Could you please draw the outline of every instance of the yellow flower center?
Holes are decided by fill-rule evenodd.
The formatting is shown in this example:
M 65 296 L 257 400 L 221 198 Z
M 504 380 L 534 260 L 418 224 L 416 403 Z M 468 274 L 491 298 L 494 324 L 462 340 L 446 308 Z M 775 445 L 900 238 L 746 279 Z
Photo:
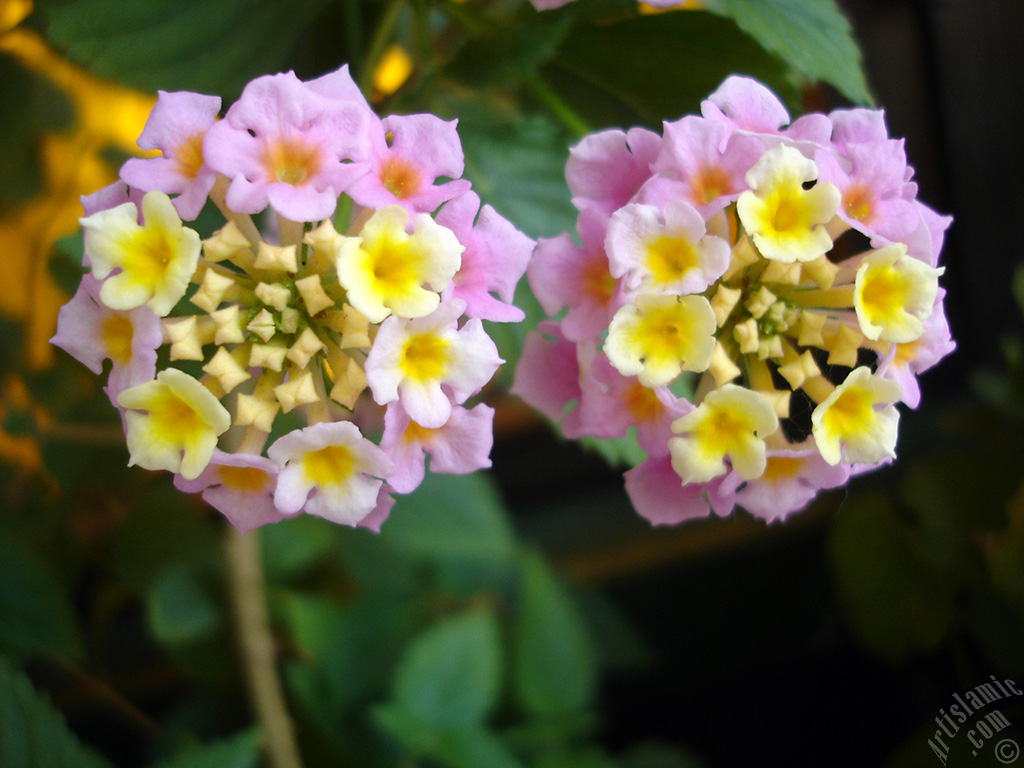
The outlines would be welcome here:
M 265 471 L 254 467 L 238 467 L 221 465 L 217 467 L 217 473 L 222 486 L 232 491 L 247 493 L 254 493 L 261 492 L 267 489 L 269 485 L 269 476 Z
M 777 232 L 788 232 L 805 226 L 805 209 L 795 190 L 779 189 L 772 201 L 771 227 Z
M 176 149 L 174 158 L 180 173 L 190 179 L 194 179 L 198 174 L 203 164 L 202 146 L 204 133 L 198 132 L 184 140 Z
M 418 172 L 401 158 L 391 157 L 383 165 L 380 172 L 380 178 L 383 186 L 397 198 L 401 199 L 417 193 L 421 186 L 421 180 Z
M 798 457 L 782 456 L 769 456 L 766 460 L 766 466 L 761 479 L 770 483 L 774 483 L 783 480 L 787 480 L 797 476 L 803 466 L 804 460 Z
M 351 450 L 347 446 L 339 445 L 332 445 L 307 453 L 303 459 L 303 470 L 308 481 L 318 486 L 325 486 L 342 483 L 354 473 L 356 462 Z
M 133 332 L 133 326 L 126 315 L 110 313 L 101 321 L 100 334 L 107 356 L 115 363 L 119 365 L 126 365 L 131 361 Z
M 183 446 L 189 445 L 199 435 L 208 430 L 208 426 L 198 412 L 186 401 L 168 389 L 157 396 L 149 408 L 150 420 L 156 435 L 175 444 Z
M 652 389 L 644 386 L 635 380 L 623 393 L 624 406 L 635 422 L 647 422 L 654 421 L 661 413 L 664 407 Z
M 436 381 L 442 378 L 446 370 L 450 358 L 448 352 L 449 340 L 432 333 L 425 333 L 412 336 L 406 343 L 401 366 L 403 372 L 407 378 L 416 381 Z
M 860 290 L 859 298 L 862 305 L 871 315 L 878 317 L 891 317 L 902 312 L 906 303 L 907 283 L 905 276 L 900 274 L 892 265 L 872 269 L 867 272 Z
M 853 219 L 864 222 L 869 218 L 872 212 L 871 197 L 870 189 L 862 185 L 852 185 L 846 192 L 843 197 L 843 204 L 846 214 Z
M 694 203 L 701 205 L 706 204 L 726 193 L 729 188 L 729 180 L 725 173 L 720 166 L 702 166 L 690 181 Z
M 372 273 L 377 282 L 381 284 L 385 292 L 402 291 L 415 282 L 417 275 L 409 253 L 410 249 L 407 244 L 397 242 L 389 238 L 382 238 L 376 242 L 371 256 L 372 262 Z
M 319 164 L 319 154 L 316 147 L 307 145 L 297 140 L 290 141 L 282 140 L 269 145 L 264 150 L 262 160 L 265 167 L 273 180 L 291 185 L 299 185 L 312 175 Z
M 697 265 L 697 258 L 690 244 L 681 239 L 667 236 L 662 236 L 647 246 L 647 263 L 656 284 L 667 284 L 677 281 Z
M 123 268 L 134 275 L 136 280 L 152 286 L 161 282 L 171 262 L 176 254 L 175 244 L 170 241 L 169 234 L 164 227 L 154 226 L 140 229 L 126 249 Z
M 823 426 L 829 434 L 848 435 L 856 434 L 871 423 L 873 417 L 872 402 L 867 392 L 860 388 L 850 387 L 841 392 L 828 409 L 822 418 Z

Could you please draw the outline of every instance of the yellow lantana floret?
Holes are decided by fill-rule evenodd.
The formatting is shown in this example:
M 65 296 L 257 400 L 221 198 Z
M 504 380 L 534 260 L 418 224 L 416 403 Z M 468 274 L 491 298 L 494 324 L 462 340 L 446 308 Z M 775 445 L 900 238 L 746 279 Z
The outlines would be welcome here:
M 80 220 L 84 230 L 84 250 L 89 259 L 93 275 L 104 282 L 100 291 L 100 300 L 111 309 L 127 310 L 146 305 L 158 316 L 165 317 L 184 295 L 196 268 L 201 250 L 201 241 L 197 232 L 184 226 L 168 196 L 162 192 L 150 191 L 143 197 L 141 205 L 144 225 L 137 224 L 137 208 L 132 202 L 96 213 Z
M 768 259 L 786 263 L 811 261 L 825 254 L 832 246 L 833 242 L 824 225 L 835 216 L 842 196 L 836 186 L 825 181 L 805 190 L 804 183 L 816 180 L 818 171 L 815 163 L 793 147 L 779 145 L 765 152 L 744 178 L 751 189 L 742 193 L 737 201 L 737 211 L 743 226 L 761 253 Z
M 850 463 L 875 463 L 886 458 L 894 458 L 899 415 L 893 404 L 901 398 L 901 388 L 897 382 L 873 376 L 868 367 L 859 367 L 851 372 L 845 381 L 817 406 L 812 415 L 812 433 L 820 453 L 829 464 L 834 466 L 844 459 L 842 449 L 845 445 L 845 462 Z
M 453 232 L 435 222 L 428 214 L 417 214 L 413 220 L 413 234 L 405 232 L 409 214 L 399 206 L 387 206 L 377 211 L 365 224 L 358 237 L 347 237 L 341 243 L 336 262 L 339 281 L 346 290 L 348 302 L 371 322 L 379 323 L 392 314 L 407 318 L 425 317 L 439 305 L 439 292 L 448 285 L 461 265 L 461 255 L 464 249 Z
M 865 257 L 855 274 L 854 305 L 862 334 L 868 339 L 900 343 L 912 342 L 923 333 L 923 323 L 932 313 L 938 288 L 938 278 L 945 269 L 931 267 L 919 260 L 906 255 L 906 245 L 896 243 L 872 252 Z
M 213 394 L 195 379 L 176 369 L 167 369 L 158 374 L 155 380 L 124 390 L 118 397 L 118 403 L 127 410 L 125 417 L 130 458 L 129 465 L 138 465 L 148 469 L 163 469 L 181 474 L 186 479 L 196 479 L 209 462 L 218 439 L 232 424 L 229 413 Z
M 715 346 L 714 332 L 717 328 L 714 311 L 706 298 L 699 295 L 680 296 L 656 294 L 640 294 L 633 303 L 620 308 L 611 321 L 604 349 L 609 360 L 623 376 L 637 376 L 641 384 L 650 387 L 666 386 L 684 370 L 699 372 L 707 369 Z
M 696 409 L 673 422 L 672 431 L 683 436 L 669 439 L 672 466 L 686 484 L 706 482 L 726 472 L 725 458 L 729 459 L 733 470 L 745 480 L 755 479 L 763 473 L 766 463 L 765 439 L 777 430 L 779 422 L 772 405 L 754 391 L 732 384 L 727 384 L 709 393 Z

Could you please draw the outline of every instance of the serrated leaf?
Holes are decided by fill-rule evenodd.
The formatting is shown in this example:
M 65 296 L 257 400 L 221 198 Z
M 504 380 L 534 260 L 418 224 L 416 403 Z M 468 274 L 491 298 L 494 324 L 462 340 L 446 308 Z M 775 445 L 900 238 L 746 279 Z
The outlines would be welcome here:
M 30 654 L 48 650 L 57 651 L 72 657 L 78 657 L 82 650 L 81 639 L 68 597 L 46 563 L 18 540 L 5 534 L 0 534 L 0 584 L 4 585 L 0 593 L 0 651 L 17 659 Z
M 765 82 L 785 100 L 793 94 L 786 82 L 786 68 L 728 20 L 707 13 L 695 11 L 633 18 L 619 23 L 578 27 L 566 39 L 552 65 L 544 71 L 565 100 L 595 126 L 645 124 L 660 129 L 663 120 L 673 120 L 696 110 L 700 102 L 731 73 L 742 72 Z
M 873 102 L 862 70 L 860 53 L 854 40 L 850 25 L 833 0 L 717 0 L 717 4 L 746 32 L 763 46 L 812 80 L 829 83 L 854 102 L 868 105 Z
M 394 701 L 396 705 L 416 718 L 431 729 L 481 724 L 495 704 L 500 689 L 501 657 L 499 630 L 496 617 L 489 608 L 477 608 L 439 620 L 409 645 L 395 672 L 394 685 Z
M 411 496 L 399 498 L 388 520 L 383 526 L 381 537 L 386 543 L 414 557 L 437 560 L 456 559 L 501 564 L 508 562 L 515 547 L 515 539 L 498 495 L 485 476 L 478 474 L 459 476 L 428 474 L 422 484 Z
M 5 768 L 111 768 L 107 761 L 80 743 L 67 727 L 61 715 L 41 696 L 36 692 L 26 676 L 12 667 L 7 659 L 0 657 L 0 764 Z
M 73 3 L 45 5 L 51 21 L 49 40 L 69 58 L 99 76 L 151 92 L 162 90 L 189 90 L 222 95 L 236 94 L 249 79 L 278 69 L 308 23 L 325 4 L 324 0 L 295 0 L 291 2 L 262 4 L 257 8 L 247 0 L 222 0 L 213 4 L 204 0 L 149 0 L 143 3 L 126 3 L 115 0 L 79 0 Z
M 530 552 L 525 558 L 522 570 L 522 589 L 517 620 L 513 633 L 513 679 L 518 697 L 528 712 L 541 716 L 558 716 L 579 712 L 592 706 L 596 687 L 595 654 L 585 625 L 565 588 L 538 554 Z
M 193 748 L 159 764 L 156 768 L 256 768 L 259 760 L 259 733 L 255 730 L 250 730 L 227 739 Z

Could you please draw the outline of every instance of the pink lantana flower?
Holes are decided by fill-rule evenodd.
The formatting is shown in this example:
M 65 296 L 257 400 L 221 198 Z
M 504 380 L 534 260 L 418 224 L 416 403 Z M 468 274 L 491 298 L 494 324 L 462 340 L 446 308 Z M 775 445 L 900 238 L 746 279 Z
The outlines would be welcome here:
M 492 466 L 489 456 L 493 443 L 493 409 L 481 403 L 471 409 L 455 406 L 447 422 L 439 428 L 429 429 L 422 427 L 410 418 L 400 402 L 396 401 L 389 405 L 385 415 L 384 430 L 380 446 L 394 461 L 395 469 L 388 479 L 388 484 L 400 493 L 409 493 L 419 486 L 425 476 L 426 456 L 430 455 L 430 468 L 432 472 L 447 474 L 465 474 Z
M 110 359 L 112 366 L 105 390 L 113 403 L 121 392 L 130 387 L 152 380 L 156 374 L 157 349 L 163 342 L 160 319 L 146 306 L 124 311 L 111 309 L 100 301 L 100 282 L 90 275 L 84 275 L 75 296 L 58 312 L 56 333 L 50 342 L 66 351 L 95 373 L 101 374 L 104 360 Z
M 724 122 L 738 132 L 762 136 L 769 147 L 776 141 L 773 137 L 782 135 L 798 146 L 807 146 L 812 153 L 814 146 L 828 142 L 832 131 L 831 121 L 825 115 L 814 113 L 803 116 L 790 125 L 790 117 L 784 105 L 767 87 L 749 77 L 731 76 L 701 104 L 702 114 L 707 120 Z
M 287 517 L 274 504 L 272 493 L 277 483 L 278 465 L 265 457 L 242 453 L 227 453 L 215 450 L 206 468 L 196 479 L 188 480 L 177 474 L 174 480 L 175 487 L 186 493 L 202 493 L 202 498 L 212 507 L 222 513 L 240 534 L 269 523 L 276 522 Z
M 203 160 L 203 139 L 207 130 L 216 120 L 221 104 L 220 97 L 184 92 L 159 92 L 157 101 L 137 141 L 139 148 L 146 150 L 161 150 L 162 158 L 132 158 L 125 162 L 120 171 L 121 179 L 132 187 L 146 191 L 158 190 L 170 195 L 177 195 L 173 202 L 182 219 L 191 221 L 198 216 L 214 183 L 216 174 Z
M 719 477 L 708 483 L 682 485 L 668 455 L 649 458 L 624 474 L 626 491 L 636 511 L 654 526 L 675 525 L 687 521 L 706 517 L 713 511 L 720 516 L 728 515 L 733 510 L 734 502 L 733 495 L 721 492 L 722 481 Z
M 709 218 L 738 197 L 746 188 L 744 176 L 764 152 L 764 144 L 756 137 L 733 133 L 727 124 L 708 121 L 695 116 L 685 116 L 682 120 L 664 123 L 664 137 L 660 153 L 653 167 L 655 171 L 666 177 L 662 183 L 670 185 L 672 196 L 683 199 L 695 206 L 705 218 Z M 639 197 L 643 201 L 663 205 L 667 195 L 648 185 Z
M 937 293 L 934 311 L 923 323 L 923 331 L 919 338 L 910 342 L 895 344 L 892 355 L 884 360 L 879 367 L 879 375 L 896 382 L 900 385 L 902 402 L 911 408 L 916 408 L 920 405 L 921 393 L 917 376 L 935 365 L 943 358 L 955 350 L 957 344 L 952 340 L 948 322 L 942 307 L 942 302 L 945 292 L 941 288 Z
M 366 361 L 366 380 L 377 403 L 383 405 L 399 400 L 411 418 L 423 427 L 433 429 L 443 427 L 452 413 L 452 401 L 460 405 L 489 381 L 502 361 L 493 342 L 484 330 L 480 319 L 470 319 L 460 329 L 456 323 L 465 308 L 461 300 L 453 299 L 443 303 L 430 315 L 412 320 L 393 316 L 383 322 Z
M 693 406 L 687 399 L 677 397 L 666 387 L 650 388 L 643 386 L 636 377 L 622 376 L 611 364 L 603 354 L 597 353 L 590 362 L 588 373 L 580 382 L 580 423 L 585 433 L 602 438 L 616 438 L 625 435 L 630 427 L 635 427 L 637 443 L 650 457 L 668 454 L 668 441 L 673 435 L 671 422 L 692 410 Z
M 293 72 L 260 77 L 250 82 L 222 120 L 210 127 L 203 142 L 203 155 L 209 167 L 231 180 L 225 200 L 231 210 L 241 213 L 257 213 L 269 205 L 287 219 L 303 222 L 317 221 L 333 215 L 339 195 L 367 170 L 365 127 L 371 115 L 359 101 L 325 98 L 299 81 Z
M 534 241 L 518 231 L 489 205 L 480 206 L 479 196 L 472 192 L 467 192 L 445 204 L 436 217 L 437 223 L 451 230 L 465 247 L 461 257 L 461 265 L 452 280 L 454 286 L 450 296 L 466 301 L 466 316 L 499 322 L 519 322 L 525 318 L 523 311 L 511 304 L 516 285 L 525 272 L 535 245 Z
M 882 142 L 863 143 L 848 145 L 845 160 L 849 167 L 845 168 L 839 156 L 826 149 L 816 151 L 815 158 L 819 171 L 819 182 L 831 182 L 840 190 L 841 200 L 837 214 L 844 222 L 871 238 L 881 237 L 890 242 L 905 241 L 919 224 L 920 217 L 912 202 L 903 197 L 907 167 L 906 156 L 902 141 L 888 140 Z
M 410 214 L 432 212 L 441 204 L 469 190 L 471 182 L 459 178 L 464 170 L 464 156 L 456 129 L 456 121 L 444 121 L 434 115 L 420 114 L 401 116 L 390 116 L 379 121 L 367 133 L 369 145 L 368 172 L 354 183 L 346 192 L 361 206 L 378 208 L 390 205 L 402 205 Z M 436 183 L 440 177 L 449 177 L 451 181 Z
M 570 150 L 566 171 L 566 179 L 573 197 L 573 204 L 580 210 L 593 208 L 607 216 L 629 201 L 640 188 L 651 176 L 651 165 L 657 158 L 662 139 L 650 130 L 634 127 L 627 132 L 611 129 L 588 135 Z
M 541 238 L 527 269 L 527 277 L 534 294 L 548 315 L 556 315 L 564 308 L 569 308 L 561 322 L 561 330 L 567 339 L 577 341 L 596 337 L 605 329 L 617 310 L 626 303 L 622 282 L 611 275 L 609 261 L 604 245 L 608 218 L 596 210 L 585 209 L 578 215 L 577 230 L 582 246 L 577 246 L 568 232 L 551 239 Z
M 355 526 L 375 510 L 383 481 L 394 471 L 393 462 L 379 447 L 364 437 L 354 423 L 342 421 L 319 423 L 287 434 L 269 446 L 268 455 L 280 468 L 274 498 L 277 509 L 284 515 L 293 515 L 303 511 L 338 523 Z
M 662 211 L 652 205 L 630 204 L 617 211 L 609 220 L 606 242 L 611 274 L 616 278 L 623 278 L 626 297 L 632 299 L 638 294 L 648 292 L 680 294 L 700 293 L 721 276 L 729 265 L 731 248 L 725 240 L 707 233 L 704 219 L 695 207 L 682 200 L 669 200 Z
M 738 472 L 732 471 L 722 480 L 720 491 L 724 494 L 733 494 L 736 503 L 755 516 L 770 522 L 783 519 L 792 512 L 802 509 L 813 500 L 820 490 L 834 488 L 846 483 L 850 475 L 849 466 L 841 464 L 832 467 L 821 456 L 812 443 L 808 448 L 795 447 L 787 450 L 768 450 L 766 468 L 761 476 L 753 480 L 744 480 Z
M 557 323 L 542 321 L 538 326 L 538 330 L 527 335 L 510 391 L 556 423 L 561 422 L 563 433 L 571 437 L 583 434 L 579 426 L 580 416 L 577 406 L 581 395 L 577 344 L 565 338 L 561 333 Z M 567 406 L 575 406 L 567 414 Z

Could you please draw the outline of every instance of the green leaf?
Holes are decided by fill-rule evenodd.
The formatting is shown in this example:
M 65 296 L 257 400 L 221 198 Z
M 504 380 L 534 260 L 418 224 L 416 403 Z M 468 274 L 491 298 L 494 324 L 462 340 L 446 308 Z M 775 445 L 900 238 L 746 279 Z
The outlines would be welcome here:
M 158 640 L 171 645 L 181 645 L 194 643 L 211 638 L 224 626 L 224 617 L 201 573 L 186 567 L 173 567 L 164 572 L 153 584 L 146 596 L 146 605 L 151 629 Z
M 853 38 L 851 26 L 833 0 L 717 0 L 717 4 L 744 30 L 768 50 L 778 56 L 812 80 L 828 82 L 854 102 L 868 104 L 873 102 L 862 70 L 860 53 Z
M 66 99 L 43 78 L 29 71 L 13 58 L 0 54 L 0 81 L 5 85 L 0 91 L 0 113 L 10 118 L 0 121 L 0 209 L 24 200 L 41 190 L 41 182 L 39 162 L 40 136 L 43 131 L 58 129 L 69 123 L 72 114 Z
M 187 90 L 226 95 L 238 93 L 249 78 L 278 70 L 306 27 L 326 0 L 295 0 L 291 2 L 261 4 L 257 10 L 249 0 L 223 0 L 213 3 L 202 0 L 153 0 L 128 4 L 117 0 L 80 0 L 68 4 L 48 3 L 44 6 L 51 21 L 49 40 L 69 57 L 99 76 L 152 92 L 163 90 Z
M 474 189 L 485 203 L 490 204 L 530 237 L 553 236 L 574 229 L 576 216 L 564 176 L 564 168 L 567 157 L 568 135 L 547 118 L 534 115 L 493 122 L 460 118 L 459 131 L 466 158 L 465 177 L 472 181 Z
M 218 742 L 193 748 L 159 764 L 158 768 L 256 768 L 260 759 L 259 746 L 260 739 L 258 731 L 250 730 Z
M 552 66 L 545 69 L 545 77 L 570 105 L 594 126 L 646 124 L 659 130 L 663 120 L 673 120 L 698 109 L 700 102 L 730 74 L 741 71 L 766 83 L 785 101 L 795 95 L 787 84 L 785 68 L 731 22 L 708 13 L 686 12 L 633 18 L 619 23 L 577 27 L 565 40 Z
M 4 658 L 0 656 L 0 764 L 5 768 L 109 768 L 110 764 L 91 750 L 81 744 L 67 727 L 61 715 L 41 696 L 36 692 L 27 677 L 16 669 Z
M 423 483 L 412 495 L 399 499 L 382 529 L 381 538 L 394 547 L 414 557 L 435 560 L 459 559 L 498 564 L 508 563 L 515 546 L 515 540 L 500 499 L 485 475 L 479 474 L 457 476 L 428 473 Z
M 562 39 L 569 29 L 571 17 L 548 14 L 531 14 L 531 22 L 523 24 L 504 23 L 475 35 L 460 49 L 455 57 L 446 67 L 446 73 L 475 88 L 490 86 L 510 86 L 518 84 L 554 56 Z
M 261 549 L 261 559 L 264 564 L 266 578 L 271 583 L 301 578 L 326 558 L 334 545 L 338 530 L 337 526 L 321 518 L 308 515 L 300 515 L 262 528 L 260 537 Z
M 440 620 L 411 643 L 396 669 L 394 681 L 394 703 L 432 729 L 481 724 L 496 703 L 501 681 L 501 651 L 497 619 L 491 609 L 477 608 Z
M 522 571 L 522 591 L 517 620 L 513 635 L 514 685 L 520 701 L 530 713 L 543 716 L 562 716 L 592 707 L 596 686 L 595 654 L 585 625 L 567 591 L 538 554 L 532 552 L 526 555 Z
M 383 705 L 374 710 L 375 719 L 382 728 L 401 742 L 409 751 L 418 756 L 428 756 L 451 768 L 523 768 L 522 763 L 515 759 L 500 741 L 480 726 L 454 726 L 440 729 L 428 727 L 417 717 L 394 705 Z
M 675 746 L 653 742 L 648 742 L 634 747 L 622 757 L 621 762 L 622 768 L 700 768 L 701 764 L 696 758 Z
M 77 658 L 82 654 L 82 643 L 71 605 L 65 592 L 45 562 L 18 540 L 0 532 L 0 584 L 4 585 L 0 593 L 0 651 L 17 659 L 43 651 L 52 650 Z
M 884 656 L 893 659 L 902 658 L 912 651 L 933 649 L 942 638 L 954 617 L 954 589 L 947 574 L 922 557 L 910 526 L 899 517 L 890 498 L 878 492 L 860 494 L 850 500 L 836 517 L 829 544 L 829 549 L 839 592 L 847 608 L 855 630 L 865 644 Z

